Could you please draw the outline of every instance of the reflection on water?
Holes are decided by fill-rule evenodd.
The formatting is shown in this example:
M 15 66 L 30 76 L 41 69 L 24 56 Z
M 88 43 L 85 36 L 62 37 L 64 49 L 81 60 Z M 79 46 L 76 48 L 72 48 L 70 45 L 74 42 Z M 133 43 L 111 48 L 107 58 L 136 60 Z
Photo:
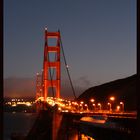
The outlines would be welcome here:
M 28 135 L 27 134 L 31 128 L 34 122 L 37 115 L 38 114 L 32 113 L 18 113 L 12 112 L 14 113 L 9 113 L 5 112 L 4 115 L 4 140 L 10 140 L 11 133 L 20 133 L 24 135 Z

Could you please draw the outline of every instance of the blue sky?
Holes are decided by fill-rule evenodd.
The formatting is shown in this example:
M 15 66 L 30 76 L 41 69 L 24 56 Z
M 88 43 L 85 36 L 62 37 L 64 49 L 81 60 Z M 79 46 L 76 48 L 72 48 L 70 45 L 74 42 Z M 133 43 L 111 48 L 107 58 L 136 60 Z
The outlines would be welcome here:
M 132 75 L 136 73 L 136 0 L 4 0 L 4 78 L 15 77 L 25 78 L 34 77 L 36 73 L 41 71 L 43 60 L 44 38 L 44 28 L 47 27 L 49 31 L 53 31 L 60 30 L 67 61 L 70 67 L 70 71 L 73 81 L 79 86 L 77 81 L 81 81 L 85 87 L 92 86 Z M 90 83 L 87 86 L 86 83 Z

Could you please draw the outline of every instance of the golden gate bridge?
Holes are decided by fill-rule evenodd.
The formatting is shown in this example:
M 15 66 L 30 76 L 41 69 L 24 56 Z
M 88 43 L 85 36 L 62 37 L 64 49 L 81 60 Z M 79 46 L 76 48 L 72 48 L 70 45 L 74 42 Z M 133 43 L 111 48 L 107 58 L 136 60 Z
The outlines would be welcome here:
M 27 136 L 26 140 L 36 139 L 36 140 L 40 139 L 61 140 L 67 139 L 72 140 L 82 140 L 83 135 L 84 133 L 84 139 L 93 140 L 93 136 L 96 139 L 101 138 L 109 140 L 109 134 L 113 135 L 114 138 L 120 139 L 126 138 L 131 139 L 135 133 L 133 129 L 126 126 L 120 125 L 109 120 L 116 118 L 122 123 L 129 120 L 131 123 L 136 120 L 137 116 L 136 112 L 128 112 L 124 111 L 118 112 L 110 110 L 102 110 L 100 105 L 100 109 L 95 110 L 90 108 L 90 104 L 94 105 L 94 99 L 91 99 L 91 102 L 85 104 L 84 101 L 79 101 L 77 100 L 70 74 L 69 69 L 64 52 L 60 31 L 54 32 L 49 32 L 45 27 L 45 42 L 44 51 L 43 68 L 41 74 L 37 73 L 36 78 L 36 99 L 35 101 L 36 105 L 36 109 L 38 113 L 38 117 L 33 127 Z M 64 60 L 64 65 L 69 81 L 74 98 L 73 100 L 65 99 L 61 97 L 62 89 L 62 73 L 61 75 L 62 70 L 61 65 L 62 65 L 61 58 L 61 53 Z M 50 39 L 55 39 L 55 45 L 50 44 Z M 103 135 L 105 133 L 103 136 L 98 134 L 98 131 L 102 131 Z M 70 131 L 73 134 L 69 134 Z M 121 138 L 117 138 L 118 135 Z M 111 104 L 110 107 L 111 109 Z M 112 132 L 113 129 L 113 134 Z
M 136 112 L 124 112 L 124 110 L 120 112 L 115 112 L 108 110 L 94 110 L 89 109 L 88 104 L 84 103 L 83 101 L 79 102 L 76 99 L 76 95 L 74 87 L 71 78 L 68 65 L 66 59 L 63 46 L 61 37 L 60 32 L 59 30 L 55 32 L 49 32 L 46 27 L 45 30 L 45 39 L 44 52 L 44 56 L 42 74 L 37 73 L 36 77 L 36 109 L 38 110 L 42 109 L 45 110 L 46 108 L 46 104 L 50 106 L 54 106 L 57 105 L 58 107 L 57 106 L 58 111 L 62 112 L 81 113 L 90 114 L 90 115 L 98 113 L 111 115 L 112 114 L 120 117 L 132 117 L 136 118 Z M 61 84 L 62 80 L 61 69 L 61 53 L 64 60 L 64 64 L 70 84 L 74 98 L 74 100 L 70 100 L 62 99 L 61 96 Z M 53 46 L 50 42 L 50 39 L 54 40 L 53 41 Z M 53 96 L 48 96 L 50 95 L 51 92 Z

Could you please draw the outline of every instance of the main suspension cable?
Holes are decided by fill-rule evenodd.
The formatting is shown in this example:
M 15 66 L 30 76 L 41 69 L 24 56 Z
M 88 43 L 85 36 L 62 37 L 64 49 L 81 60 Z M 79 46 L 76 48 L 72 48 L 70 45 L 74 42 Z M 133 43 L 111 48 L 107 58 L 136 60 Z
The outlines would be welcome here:
M 62 45 L 60 45 L 62 49 L 62 53 L 64 58 L 64 62 L 66 67 L 66 69 L 70 83 L 70 84 L 72 88 L 73 93 L 75 100 L 77 98 L 75 92 L 75 91 L 71 78 L 68 66 L 66 60 L 65 53 L 64 52 L 61 36 L 60 38 L 60 44 Z

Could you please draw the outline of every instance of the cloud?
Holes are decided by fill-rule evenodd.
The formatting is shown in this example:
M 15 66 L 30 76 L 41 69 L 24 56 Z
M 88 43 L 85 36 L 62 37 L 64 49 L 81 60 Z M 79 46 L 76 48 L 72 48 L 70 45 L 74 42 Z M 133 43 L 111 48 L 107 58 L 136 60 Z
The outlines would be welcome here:
M 78 84 L 80 86 L 84 87 L 88 87 L 92 85 L 90 81 L 90 79 L 89 81 L 87 76 L 82 76 L 75 81 L 76 86 Z
M 81 94 L 92 85 L 90 81 L 89 81 L 87 76 L 83 76 L 77 79 L 72 81 L 76 96 L 77 97 Z M 70 97 L 68 98 L 74 99 L 74 96 L 71 85 L 70 86 L 70 81 L 68 80 L 64 80 L 63 78 L 63 81 L 61 85 L 62 89 L 61 93 L 63 97 Z

